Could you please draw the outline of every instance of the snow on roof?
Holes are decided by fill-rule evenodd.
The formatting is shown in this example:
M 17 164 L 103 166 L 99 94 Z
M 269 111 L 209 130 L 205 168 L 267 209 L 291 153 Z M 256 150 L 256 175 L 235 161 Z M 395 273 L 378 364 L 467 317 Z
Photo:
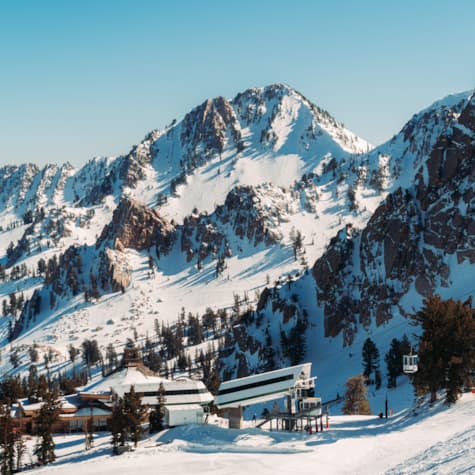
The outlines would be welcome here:
M 121 397 L 126 393 L 130 391 L 132 385 L 137 393 L 153 393 L 153 395 L 147 394 L 142 399 L 142 404 L 149 404 L 153 405 L 157 404 L 156 393 L 157 395 L 161 382 L 166 392 L 178 392 L 173 395 L 167 394 L 168 402 L 187 403 L 207 403 L 213 400 L 213 396 L 209 392 L 203 382 L 182 377 L 176 380 L 169 380 L 156 375 L 152 375 L 148 374 L 139 367 L 126 367 L 83 389 L 82 393 L 101 394 L 113 391 Z M 192 390 L 194 394 L 187 394 L 182 391 Z
M 152 385 L 157 389 L 161 382 L 165 383 L 167 380 L 159 376 L 151 375 L 147 375 L 142 371 L 136 367 L 126 367 L 100 380 L 95 382 L 89 386 L 85 386 L 82 392 L 97 393 L 103 393 L 110 392 L 111 388 L 118 392 L 115 388 L 135 386 L 147 384 Z
M 34 403 L 29 403 L 28 398 L 24 398 L 19 400 L 19 405 L 20 403 L 24 410 L 33 411 L 40 410 L 44 403 L 43 401 L 39 401 Z M 65 396 L 60 399 L 61 409 L 76 409 L 77 407 L 69 397 Z
M 182 412 L 192 410 L 198 410 L 203 411 L 203 407 L 197 404 L 184 404 L 182 405 L 177 405 L 167 406 L 166 404 L 165 409 L 169 412 Z

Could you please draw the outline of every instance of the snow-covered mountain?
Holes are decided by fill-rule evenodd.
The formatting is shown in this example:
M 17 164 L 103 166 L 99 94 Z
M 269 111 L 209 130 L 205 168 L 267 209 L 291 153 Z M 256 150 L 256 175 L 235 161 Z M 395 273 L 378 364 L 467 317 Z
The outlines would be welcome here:
M 274 364 L 285 364 L 292 360 L 284 345 L 298 332 L 307 340 L 306 359 L 326 362 L 329 379 L 338 352 L 352 352 L 350 344 L 359 345 L 361 337 L 394 317 L 395 324 L 406 328 L 405 314 L 420 303 L 422 294 L 451 287 L 452 251 L 450 237 L 439 244 L 436 265 L 428 253 L 436 244 L 416 248 L 421 256 L 416 266 L 409 257 L 416 251 L 404 251 L 425 228 L 433 210 L 426 197 L 431 196 L 457 211 L 451 231 L 459 233 L 456 241 L 467 253 L 471 244 L 463 230 L 471 209 L 464 193 L 473 187 L 470 170 L 458 165 L 473 159 L 472 95 L 468 93 L 448 97 L 416 115 L 388 142 L 374 149 L 291 87 L 278 84 L 244 91 L 231 100 L 220 97 L 203 102 L 178 122 L 174 121 L 164 130 L 151 132 L 125 156 L 93 159 L 77 171 L 70 164 L 40 168 L 32 164 L 0 168 L 0 300 L 5 301 L 0 328 L 6 353 L 16 353 L 24 364 L 14 369 L 9 358 L 2 358 L 3 370 L 15 372 L 27 368 L 28 348 L 35 343 L 43 351 L 56 350 L 58 367 L 67 368 L 67 345 L 79 345 L 84 338 L 96 338 L 103 348 L 110 343 L 118 345 L 136 333 L 141 337 L 154 331 L 155 321 L 175 321 L 183 311 L 202 315 L 208 308 L 236 313 L 236 296 L 241 305 L 239 323 L 229 330 L 221 357 L 225 374 L 243 374 Z M 430 181 L 442 165 L 451 170 L 444 185 Z M 421 285 L 421 265 L 433 277 L 428 286 Z M 459 263 L 470 275 L 473 265 L 466 255 Z M 393 249 L 390 269 L 382 272 L 389 247 Z M 344 373 L 353 371 L 357 364 L 350 363 Z M 333 387 L 345 379 L 342 372 Z M 391 331 L 379 341 L 386 343 Z M 462 191 L 455 183 L 465 183 Z
M 475 153 L 474 94 L 468 93 L 438 102 L 422 113 L 416 115 L 391 141 L 360 157 L 363 163 L 369 163 L 385 151 L 388 161 L 386 185 L 388 193 L 362 228 L 351 222 L 338 230 L 323 253 L 314 262 L 312 272 L 286 281 L 262 293 L 255 312 L 248 319 L 246 331 L 239 327 L 232 330 L 232 342 L 226 346 L 226 366 L 232 374 L 243 374 L 266 366 L 276 355 L 267 351 L 270 342 L 291 345 L 292 350 L 307 345 L 306 353 L 319 365 L 319 376 L 328 382 L 337 379 L 341 382 L 361 368 L 360 360 L 352 356 L 360 354 L 363 341 L 369 334 L 385 352 L 392 338 L 414 333 L 406 318 L 420 308 L 423 298 L 433 293 L 439 293 L 444 297 L 466 300 L 475 293 L 468 283 L 474 274 L 473 210 Z M 412 156 L 412 168 L 406 163 Z M 401 155 L 395 155 L 395 150 L 402 150 Z M 442 122 L 434 122 L 438 116 Z

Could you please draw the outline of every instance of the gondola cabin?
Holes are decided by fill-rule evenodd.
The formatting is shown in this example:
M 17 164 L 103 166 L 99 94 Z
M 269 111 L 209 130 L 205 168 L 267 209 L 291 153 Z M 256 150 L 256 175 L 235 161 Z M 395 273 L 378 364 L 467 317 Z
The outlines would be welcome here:
M 404 355 L 403 358 L 403 372 L 406 374 L 412 374 L 417 372 L 418 370 L 418 355 L 414 355 L 410 354 L 412 355 Z

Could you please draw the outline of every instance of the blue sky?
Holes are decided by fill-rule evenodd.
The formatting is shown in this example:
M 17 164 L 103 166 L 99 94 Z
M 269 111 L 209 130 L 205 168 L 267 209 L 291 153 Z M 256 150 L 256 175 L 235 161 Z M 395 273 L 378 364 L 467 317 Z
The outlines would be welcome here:
M 475 87 L 475 2 L 471 0 L 444 1 L 432 0 L 385 2 L 379 1 L 258 0 L 222 1 L 72 0 L 68 1 L 0 0 L 0 165 L 30 161 L 40 164 L 70 162 L 78 166 L 96 155 L 114 155 L 126 152 L 150 130 L 163 127 L 209 97 L 221 95 L 231 97 L 248 87 L 280 82 L 288 83 L 344 123 L 347 127 L 375 144 L 388 140 L 413 113 L 445 95 Z

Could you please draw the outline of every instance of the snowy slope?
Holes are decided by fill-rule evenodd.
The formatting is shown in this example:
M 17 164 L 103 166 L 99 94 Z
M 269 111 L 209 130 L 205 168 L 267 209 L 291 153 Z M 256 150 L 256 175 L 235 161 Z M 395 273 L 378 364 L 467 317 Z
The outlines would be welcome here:
M 353 347 L 344 348 L 341 336 L 329 340 L 324 333 L 322 312 L 315 306 L 315 282 L 307 270 L 324 253 L 334 235 L 352 228 L 363 229 L 389 191 L 411 181 L 441 132 L 449 128 L 467 102 L 468 94 L 446 99 L 417 114 L 390 142 L 374 149 L 294 90 L 284 84 L 246 90 L 231 100 L 217 98 L 208 100 L 162 131 L 153 131 L 125 156 L 93 159 L 80 169 L 50 166 L 40 170 L 33 165 L 1 168 L 0 211 L 0 263 L 11 268 L 25 264 L 28 270 L 36 269 L 38 262 L 67 251 L 81 255 L 80 276 L 89 287 L 91 270 L 98 273 L 106 244 L 99 241 L 103 229 L 113 221 L 113 212 L 124 196 L 139 200 L 174 227 L 175 239 L 169 250 L 157 256 L 153 247 L 145 250 L 128 247 L 112 251 L 130 273 L 125 293 L 103 289 L 102 296 L 86 303 L 82 287 L 76 296 L 69 290 L 64 274 L 46 286 L 42 276 L 28 274 L 18 279 L 0 283 L 0 300 L 7 300 L 12 291 L 31 299 L 35 290 L 43 292 L 40 314 L 30 321 L 12 343 L 6 342 L 11 313 L 0 320 L 4 351 L 1 363 L 3 372 L 15 373 L 29 369 L 28 348 L 36 342 L 43 353 L 52 348 L 57 352 L 54 368 L 70 369 L 66 348 L 70 343 L 78 347 L 85 338 L 96 338 L 103 350 L 110 341 L 118 347 L 137 330 L 140 339 L 154 332 L 154 320 L 174 322 L 181 311 L 203 314 L 207 307 L 230 310 L 235 294 L 247 297 L 254 306 L 263 288 L 275 286 L 289 300 L 294 293 L 309 316 L 307 358 L 314 362 L 314 371 L 327 382 L 328 398 L 333 397 L 348 376 L 360 371 L 360 346 L 366 333 L 357 337 Z M 382 352 L 394 336 L 400 337 L 408 328 L 402 316 L 387 327 L 368 326 L 365 331 L 380 341 Z M 279 320 L 275 319 L 269 326 L 274 344 L 279 353 Z M 303 234 L 303 245 L 295 259 L 292 241 L 297 230 Z M 43 206 L 46 217 L 23 225 L 22 217 L 30 210 L 35 218 Z M 16 350 L 23 361 L 19 368 L 12 368 L 7 354 Z M 9 244 L 21 242 L 26 246 L 16 246 L 19 250 L 14 262 L 6 256 Z M 222 252 L 226 252 L 224 271 L 216 277 L 216 264 Z M 257 340 L 264 341 L 264 329 L 249 325 Z M 259 355 L 248 353 L 249 368 L 256 369 Z M 420 304 L 420 295 L 408 296 L 408 306 Z M 156 262 L 153 274 L 148 266 L 150 253 Z M 56 302 L 50 306 L 51 290 L 55 292 Z M 282 355 L 277 353 L 278 363 L 287 364 Z M 334 373 L 344 359 L 344 370 Z M 137 222 L 137 235 L 143 231 Z M 269 302 L 268 315 L 274 313 Z
M 58 460 L 50 466 L 35 471 L 34 473 L 57 473 L 61 470 L 74 474 L 152 473 L 159 465 L 161 473 L 168 474 L 212 473 L 237 474 L 255 472 L 261 474 L 289 474 L 318 472 L 328 474 L 458 474 L 473 473 L 475 456 L 473 441 L 475 426 L 472 415 L 475 407 L 475 401 L 472 395 L 466 395 L 458 404 L 448 409 L 442 407 L 424 408 L 414 417 L 409 410 L 400 412 L 388 420 L 365 416 L 330 416 L 330 430 L 311 435 L 294 433 L 270 432 L 252 428 L 237 430 L 226 430 L 212 425 L 200 426 L 188 426 L 164 431 L 159 437 L 145 438 L 135 452 L 116 457 L 110 456 L 110 445 L 107 437 L 101 436 L 96 439 L 96 447 L 86 454 L 82 449 L 84 444 L 82 435 L 57 436 Z M 157 447 L 156 441 L 166 444 Z
M 232 252 L 223 279 L 213 280 L 214 262 L 208 262 L 199 274 L 194 267 L 195 262 L 187 263 L 177 248 L 160 263 L 160 271 L 151 282 L 144 278 L 143 264 L 145 257 L 132 251 L 125 252 L 133 270 L 132 281 L 127 295 L 118 295 L 88 306 L 76 298 L 58 303 L 59 309 L 46 309 L 39 318 L 41 324 L 25 332 L 17 344 L 46 341 L 60 348 L 78 338 L 75 330 L 80 322 L 86 333 L 80 336 L 98 336 L 94 329 L 106 326 L 112 315 L 123 314 L 124 323 L 113 330 L 113 335 L 132 330 L 127 316 L 131 311 L 131 302 L 161 319 L 174 320 L 183 306 L 201 313 L 211 301 L 215 309 L 231 305 L 233 291 L 241 293 L 262 287 L 266 280 L 300 267 L 292 258 L 289 235 L 293 229 L 310 229 L 304 234 L 310 262 L 320 253 L 335 228 L 362 214 L 363 221 L 369 219 L 369 213 L 335 212 L 348 206 L 344 190 L 337 198 L 339 185 L 334 184 L 334 168 L 326 172 L 322 169 L 333 160 L 344 160 L 349 154 L 369 150 L 368 144 L 345 129 L 327 113 L 315 106 L 294 90 L 282 84 L 244 91 L 232 101 L 221 98 L 211 99 L 193 110 L 181 121 L 160 132 L 152 132 L 126 156 L 93 159 L 77 172 L 72 167 L 36 169 L 33 165 L 4 172 L 5 196 L 2 214 L 7 229 L 1 234 L 1 246 L 5 251 L 10 242 L 16 243 L 25 231 L 29 233 L 27 250 L 15 260 L 14 265 L 24 264 L 33 270 L 39 259 L 47 259 L 71 246 L 92 246 L 109 220 L 121 194 L 137 198 L 152 206 L 159 205 L 159 212 L 166 218 L 180 222 L 196 208 L 201 212 L 213 212 L 237 186 L 255 186 L 255 199 L 268 226 L 279 238 L 279 246 L 275 249 L 242 240 L 229 229 L 225 229 Z M 17 223 L 28 209 L 35 215 L 42 206 L 45 210 L 45 222 L 33 222 L 32 230 Z M 37 287 L 38 280 L 25 280 L 15 284 L 29 298 Z M 93 264 L 90 250 L 82 255 L 86 267 Z M 26 201 L 27 188 L 35 184 L 32 194 L 37 199 Z M 301 176 L 315 171 L 319 176 L 303 182 Z M 161 296 L 152 303 L 143 297 L 152 292 Z M 200 297 L 203 288 L 211 300 L 205 304 Z M 4 285 L 0 298 L 8 296 L 11 286 Z M 171 183 L 178 178 L 184 177 L 171 191 Z M 156 203 L 158 194 L 166 197 L 165 202 Z M 154 322 L 139 321 L 149 329 Z M 315 226 L 326 231 L 322 234 L 312 230 Z M 112 336 L 104 329 L 104 342 Z

